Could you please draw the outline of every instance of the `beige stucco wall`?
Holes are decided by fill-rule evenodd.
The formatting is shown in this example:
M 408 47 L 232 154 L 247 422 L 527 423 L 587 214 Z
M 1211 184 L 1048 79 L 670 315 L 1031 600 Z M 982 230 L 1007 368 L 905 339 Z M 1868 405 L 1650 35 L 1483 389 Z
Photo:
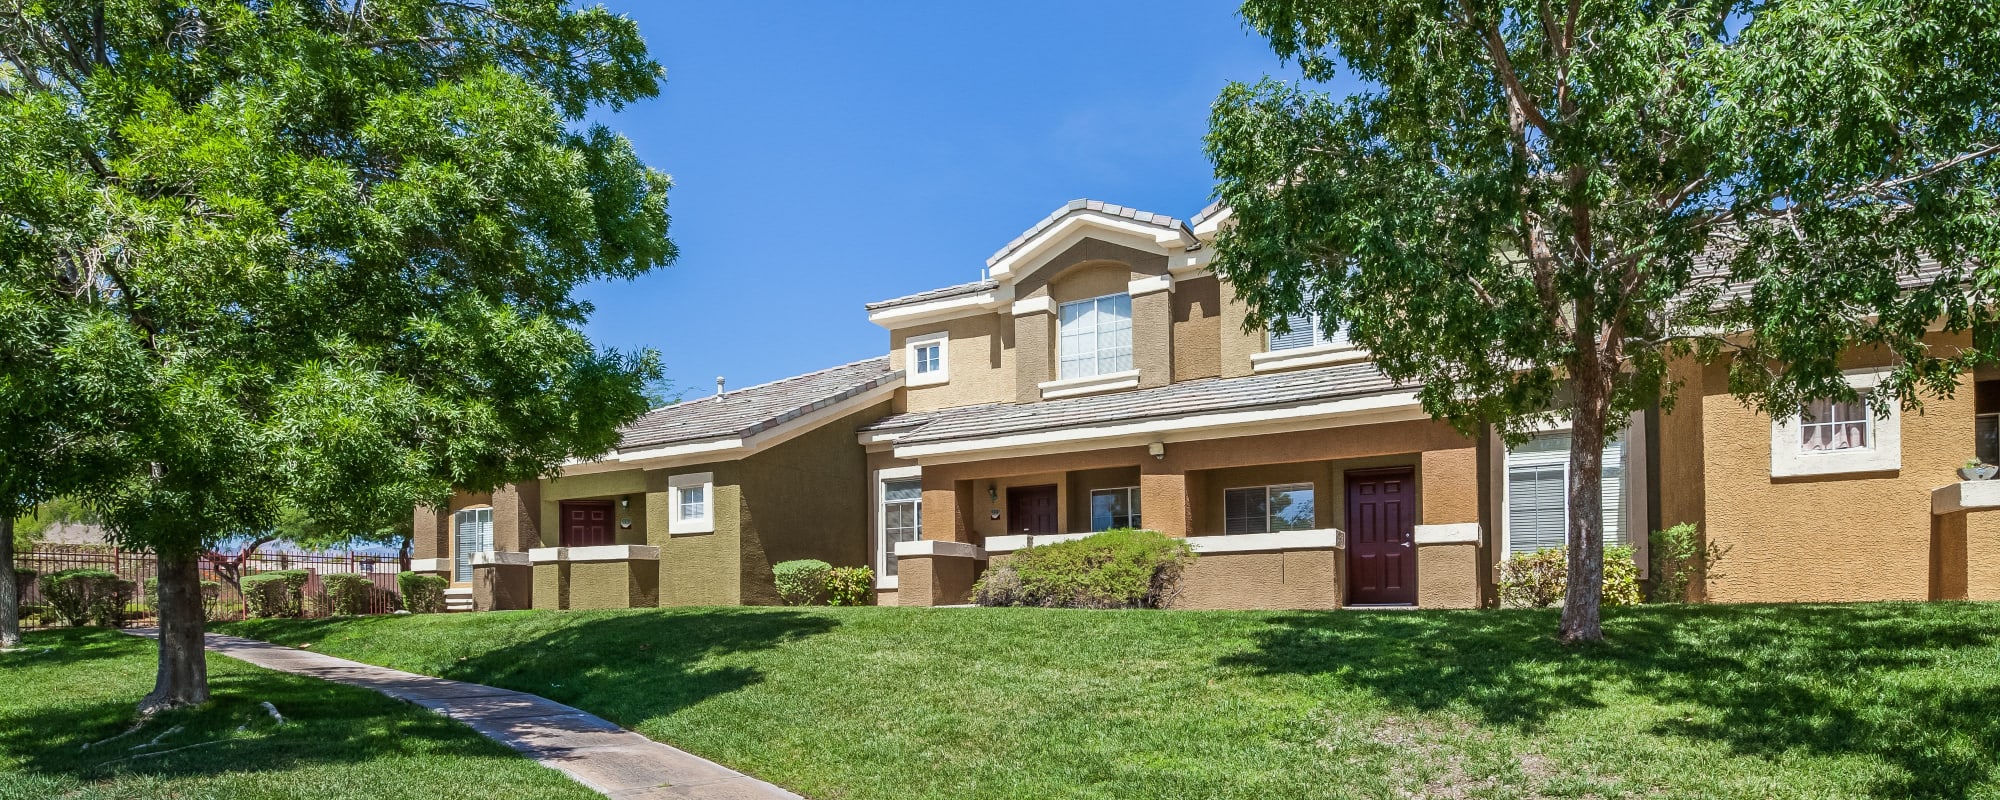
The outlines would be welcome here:
M 911 338 L 942 332 L 948 333 L 947 360 L 948 382 L 941 384 L 911 387 L 905 390 L 907 410 L 917 412 L 969 405 L 1011 401 L 1015 398 L 1014 323 L 1010 313 L 1002 311 L 897 329 L 891 332 L 891 364 L 894 369 L 906 369 L 906 344 Z
M 1212 275 L 1176 281 L 1172 294 L 1172 327 L 1173 381 L 1181 381 L 1215 377 L 1221 375 L 1222 318 L 1220 281 Z
M 1174 607 L 1190 609 L 1332 609 L 1340 606 L 1344 590 L 1341 579 L 1344 563 L 1343 550 L 1323 549 L 1238 553 L 1219 553 L 1198 556 L 1183 574 L 1182 593 Z
M 1483 562 L 1480 545 L 1474 543 L 1425 544 L 1417 548 L 1418 588 L 1418 606 L 1424 608 L 1476 608 L 1482 605 L 1480 567 Z
M 1013 359 L 1015 366 L 1014 389 L 1014 401 L 1022 403 L 1037 402 L 1040 398 L 1039 383 L 1050 380 L 1054 373 L 1055 315 L 1047 310 L 1012 316 L 1015 350 Z
M 1902 465 L 1896 472 L 1779 479 L 1770 477 L 1770 418 L 1748 409 L 1727 393 L 1724 366 L 1706 367 L 1699 394 L 1682 395 L 1680 404 L 1700 403 L 1702 475 L 1705 485 L 1702 509 L 1708 540 L 1727 550 L 1705 586 L 1710 599 L 1722 602 L 1921 600 L 1929 596 L 1933 554 L 1929 505 L 1931 490 L 1956 480 L 1955 470 L 1973 449 L 1973 393 L 1969 385 L 1949 399 L 1928 398 L 1923 413 L 1904 412 L 1901 419 Z M 1847 369 L 1888 363 L 1884 354 L 1857 351 L 1847 359 Z M 1936 336 L 1932 346 L 1949 349 L 1968 343 L 1965 337 Z M 1685 495 L 1675 507 L 1687 514 Z
M 743 492 L 730 478 L 727 462 L 653 471 L 647 476 L 652 500 L 649 504 L 649 528 L 653 532 L 648 543 L 660 548 L 659 597 L 661 606 L 712 605 L 736 605 L 742 603 L 741 530 Z M 670 534 L 669 479 L 674 475 L 710 472 L 715 480 L 711 499 L 712 533 Z
M 1244 331 L 1249 308 L 1236 295 L 1233 289 L 1225 286 L 1221 288 L 1220 347 L 1220 374 L 1225 377 L 1238 377 L 1253 374 L 1251 356 L 1266 351 L 1266 332 L 1261 329 Z
M 1960 557 L 1940 559 L 1944 568 L 1962 574 L 1963 599 L 1987 601 L 2000 600 L 2000 512 L 1986 511 L 1960 515 L 1965 521 Z

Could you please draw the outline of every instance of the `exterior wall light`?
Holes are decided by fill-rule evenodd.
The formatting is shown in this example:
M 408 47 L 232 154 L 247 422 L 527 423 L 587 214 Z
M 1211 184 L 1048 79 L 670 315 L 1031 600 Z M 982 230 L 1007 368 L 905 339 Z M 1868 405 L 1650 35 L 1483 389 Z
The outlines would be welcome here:
M 1148 453 L 1157 460 L 1163 460 L 1165 455 L 1164 442 L 1154 442 L 1148 445 Z

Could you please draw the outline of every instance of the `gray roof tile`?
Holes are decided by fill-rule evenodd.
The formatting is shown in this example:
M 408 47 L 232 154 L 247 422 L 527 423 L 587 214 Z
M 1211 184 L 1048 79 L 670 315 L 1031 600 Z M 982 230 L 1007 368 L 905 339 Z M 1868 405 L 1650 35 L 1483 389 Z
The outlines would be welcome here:
M 883 301 L 866 304 L 864 309 L 871 312 L 889 308 L 973 294 L 997 288 L 997 282 L 990 280 L 983 280 L 927 291 Z
M 1061 399 L 1025 404 L 999 404 L 927 412 L 919 427 L 899 439 L 898 444 L 938 442 L 1263 407 L 1364 396 L 1415 389 L 1388 379 L 1372 363 L 1363 362 L 1308 370 L 1235 378 L 1210 378 L 1177 383 L 1162 387 L 1103 395 Z M 882 419 L 864 429 L 886 429 L 905 426 L 914 415 L 905 414 Z
M 889 369 L 889 358 L 883 356 L 746 388 L 654 409 L 621 430 L 620 450 L 624 450 L 719 438 L 747 436 L 787 423 L 900 379 L 903 372 Z
M 1015 251 L 1029 240 L 1068 217 L 1080 213 L 1092 213 L 1109 215 L 1169 229 L 1179 229 L 1191 235 L 1186 225 L 1172 217 L 1094 200 L 1078 199 L 1069 202 L 1011 241 L 987 260 L 988 266 L 994 265 Z

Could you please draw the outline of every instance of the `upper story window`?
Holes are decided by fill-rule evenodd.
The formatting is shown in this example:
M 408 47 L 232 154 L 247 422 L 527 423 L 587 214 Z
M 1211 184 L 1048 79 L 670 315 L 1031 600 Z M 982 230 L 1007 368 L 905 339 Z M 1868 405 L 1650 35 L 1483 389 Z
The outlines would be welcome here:
M 1133 368 L 1132 350 L 1131 303 L 1129 294 L 1118 294 L 1062 304 L 1059 308 L 1058 354 L 1060 379 L 1084 378 L 1128 371 Z
M 1276 351 L 1298 349 L 1320 346 L 1338 346 L 1350 344 L 1345 325 L 1329 336 L 1322 329 L 1319 316 L 1311 313 L 1297 314 L 1284 317 L 1288 330 L 1284 333 L 1278 333 L 1275 324 L 1269 334 L 1269 350 Z
M 472 566 L 471 559 L 474 553 L 494 550 L 492 508 L 488 507 L 462 509 L 451 517 L 455 544 L 454 551 L 455 581 L 468 582 L 472 580 Z
M 946 331 L 913 337 L 906 342 L 906 384 L 913 386 L 940 384 L 948 381 L 949 358 L 949 340 Z

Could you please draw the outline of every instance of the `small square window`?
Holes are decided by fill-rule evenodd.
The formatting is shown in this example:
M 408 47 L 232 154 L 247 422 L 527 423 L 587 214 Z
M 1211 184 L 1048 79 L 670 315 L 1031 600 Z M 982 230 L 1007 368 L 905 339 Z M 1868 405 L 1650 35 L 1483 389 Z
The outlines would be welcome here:
M 669 484 L 671 515 L 669 521 L 669 534 L 710 533 L 714 531 L 713 497 L 714 491 L 712 472 L 670 476 Z
M 941 344 L 930 344 L 917 347 L 915 351 L 915 369 L 918 374 L 928 374 L 938 372 L 941 368 Z
M 680 519 L 684 521 L 699 519 L 707 516 L 705 487 L 699 486 L 694 486 L 682 489 L 679 496 L 679 511 Z
M 911 338 L 904 346 L 906 367 L 907 385 L 917 386 L 940 384 L 948 382 L 949 360 L 948 333 L 939 332 Z
M 1844 400 L 1825 399 L 1809 402 L 1801 414 L 1799 422 L 1801 452 L 1810 454 L 1869 448 L 1871 444 L 1871 418 L 1864 399 Z

